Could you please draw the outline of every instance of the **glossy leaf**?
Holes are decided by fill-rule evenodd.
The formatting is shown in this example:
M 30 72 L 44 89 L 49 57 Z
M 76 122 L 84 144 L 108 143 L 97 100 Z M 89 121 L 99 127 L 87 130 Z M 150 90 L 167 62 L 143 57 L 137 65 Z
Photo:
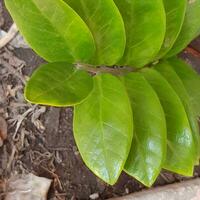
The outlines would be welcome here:
M 94 37 L 96 44 L 96 48 L 97 50 L 95 55 L 93 58 L 92 63 L 99 65 L 111 65 L 116 64 L 119 60 L 123 56 L 125 47 L 126 40 L 125 35 L 125 30 L 123 21 L 118 9 L 112 0 L 103 0 L 105 1 L 99 0 L 63 0 L 66 2 L 79 14 L 86 23 L 90 29 Z
M 91 33 L 86 25 L 78 15 L 65 3 L 61 0 L 5 0 L 6 5 L 22 34 L 33 49 L 41 56 L 47 60 L 52 62 L 65 61 L 72 63 L 75 62 L 87 62 L 95 52 L 95 46 L 93 38 Z
M 185 15 L 187 4 L 187 0 L 165 0 L 163 1 L 164 5 L 166 14 L 166 28 L 165 39 L 163 43 L 162 47 L 157 57 L 158 59 L 163 57 L 172 47 L 176 40 L 181 30 Z
M 164 160 L 165 160 L 166 152 L 167 141 L 166 134 L 166 127 L 165 116 L 159 100 L 156 94 L 152 88 L 149 84 L 140 73 L 130 73 L 124 77 L 124 82 L 128 92 L 132 107 L 134 124 L 135 124 L 134 133 L 131 149 L 127 160 L 124 168 L 126 172 L 130 175 L 134 177 L 145 185 L 149 187 L 152 185 L 159 174 Z
M 84 71 L 76 69 L 72 64 L 62 63 L 52 63 L 48 64 L 42 65 L 39 69 L 35 71 L 30 79 L 26 85 L 25 94 L 26 99 L 32 103 L 39 104 L 49 105 L 54 106 L 70 106 L 79 103 L 87 97 L 93 88 L 93 82 L 92 78 L 89 74 Z
M 175 55 L 182 51 L 192 40 L 200 34 L 200 0 L 189 0 L 187 1 L 188 3 L 186 13 L 184 21 L 181 32 L 180 33 L 173 47 L 166 56 L 166 57 L 170 57 Z
M 188 93 L 185 88 L 181 80 L 171 66 L 167 61 L 165 61 L 155 66 L 155 69 L 161 73 L 170 84 L 173 88 L 176 93 L 179 97 L 182 102 L 183 105 L 187 114 L 187 115 L 190 125 L 192 132 L 195 145 L 196 159 L 197 162 L 195 163 L 199 164 L 200 148 L 200 142 L 199 129 L 196 114 L 197 116 L 196 111 L 193 106 L 190 98 Z
M 188 94 L 189 94 L 190 100 L 196 111 L 198 116 L 200 116 L 200 77 L 192 68 L 192 67 L 187 64 L 183 61 L 179 59 L 175 58 L 169 59 L 169 61 L 170 64 L 173 68 L 182 81 Z
M 94 77 L 94 90 L 82 104 L 75 106 L 74 125 L 74 136 L 81 155 L 85 163 L 95 174 L 106 182 L 112 185 L 116 182 L 123 168 L 130 149 L 133 133 L 133 123 L 131 106 L 124 86 L 118 78 L 108 74 L 101 74 Z
M 135 0 L 114 0 L 120 11 L 122 15 L 125 25 L 127 41 L 124 57 L 120 62 L 120 64 L 133 66 L 136 67 L 141 67 L 147 64 L 153 60 L 160 49 L 162 45 L 165 34 L 165 13 L 163 4 L 162 0 L 141 1 Z
M 179 98 L 175 92 L 166 80 L 156 71 L 152 69 L 144 69 L 143 73 L 145 77 L 154 89 L 159 97 L 161 104 L 164 110 L 166 119 L 167 127 L 167 155 L 166 160 L 163 166 L 165 169 L 187 176 L 193 176 L 193 169 L 195 158 L 195 146 L 191 130 L 186 113 L 182 104 Z

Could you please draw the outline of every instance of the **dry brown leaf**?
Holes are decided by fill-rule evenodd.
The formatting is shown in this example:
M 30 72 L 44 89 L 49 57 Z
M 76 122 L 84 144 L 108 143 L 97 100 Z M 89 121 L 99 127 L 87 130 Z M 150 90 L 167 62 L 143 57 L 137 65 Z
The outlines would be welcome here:
M 4 118 L 0 117 L 0 146 L 4 145 L 3 144 L 3 142 L 7 137 L 7 124 Z

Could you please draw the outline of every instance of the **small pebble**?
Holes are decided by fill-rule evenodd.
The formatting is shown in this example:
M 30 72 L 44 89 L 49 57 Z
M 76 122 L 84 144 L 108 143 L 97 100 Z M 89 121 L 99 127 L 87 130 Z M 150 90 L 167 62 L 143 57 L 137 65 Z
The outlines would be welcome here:
M 94 200 L 99 198 L 99 194 L 98 193 L 94 193 L 89 196 L 90 198 L 90 199 Z
M 127 188 L 125 188 L 125 193 L 128 194 L 129 194 L 129 189 Z

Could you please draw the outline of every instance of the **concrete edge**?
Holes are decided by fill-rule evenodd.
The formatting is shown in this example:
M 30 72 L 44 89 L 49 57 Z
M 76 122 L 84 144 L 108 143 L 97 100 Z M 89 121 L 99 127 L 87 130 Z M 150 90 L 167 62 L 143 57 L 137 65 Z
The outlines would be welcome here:
M 126 196 L 109 199 L 112 200 L 200 200 L 200 178 L 199 178 L 191 180 L 165 186 L 157 187 L 159 188 L 154 188 L 131 194 Z

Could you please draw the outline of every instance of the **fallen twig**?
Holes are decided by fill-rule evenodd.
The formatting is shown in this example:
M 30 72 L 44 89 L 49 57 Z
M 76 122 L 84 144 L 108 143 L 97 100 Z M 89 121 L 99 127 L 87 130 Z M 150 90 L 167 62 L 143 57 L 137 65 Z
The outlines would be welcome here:
M 18 33 L 18 29 L 15 23 L 13 23 L 6 35 L 1 38 L 0 41 L 0 49 L 6 46 L 9 42 L 13 40 L 13 39 L 16 35 Z
M 43 170 L 44 170 L 50 174 L 54 180 L 52 181 L 54 181 L 54 185 L 55 187 L 58 186 L 58 189 L 61 191 L 63 191 L 63 189 L 60 179 L 58 175 L 52 171 L 51 171 L 45 167 L 43 166 L 41 166 Z
M 13 137 L 14 142 L 16 140 L 16 136 L 21 125 L 23 121 L 29 113 L 33 112 L 36 107 L 36 105 L 30 108 L 25 112 L 21 115 L 19 116 L 18 117 L 16 122 L 17 122 L 16 128 L 13 136 Z
M 17 151 L 16 147 L 13 145 L 12 147 L 12 151 L 10 156 L 9 159 L 8 163 L 7 164 L 7 170 L 9 170 L 10 169 L 15 156 L 15 154 Z

